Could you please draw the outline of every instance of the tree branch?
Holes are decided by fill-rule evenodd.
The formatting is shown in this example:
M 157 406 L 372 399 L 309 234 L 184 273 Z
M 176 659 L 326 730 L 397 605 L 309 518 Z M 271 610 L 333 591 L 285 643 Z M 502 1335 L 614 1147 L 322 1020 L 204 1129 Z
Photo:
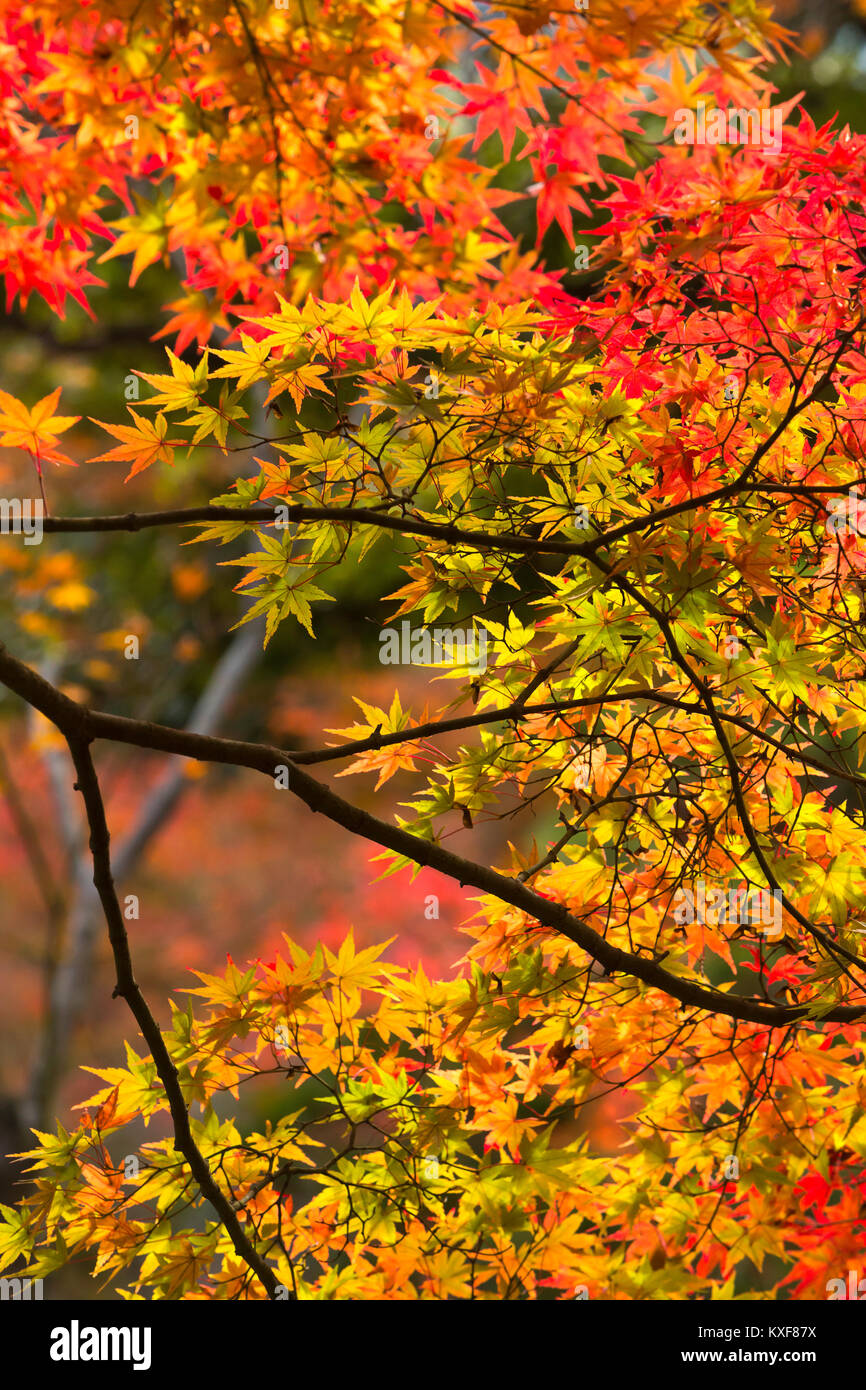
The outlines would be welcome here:
M 289 768 L 289 790 L 315 812 L 321 813 L 353 834 L 391 850 L 424 867 L 430 867 L 513 906 L 541 924 L 575 942 L 603 967 L 606 973 L 630 975 L 689 1006 L 771 1027 L 786 1026 L 809 1017 L 808 1007 L 773 1005 L 681 979 L 664 970 L 657 962 L 625 952 L 609 943 L 583 920 L 507 876 L 466 859 L 385 822 L 346 801 L 305 773 L 289 754 L 275 747 L 190 733 L 155 724 L 92 711 L 67 697 L 14 657 L 0 643 L 0 681 L 56 724 L 68 739 L 107 739 L 222 764 L 247 767 L 273 778 L 279 766 Z M 866 1016 L 866 1005 L 839 1005 L 821 1015 L 824 1022 L 852 1022 Z
M 437 523 L 361 508 L 282 503 L 279 507 L 279 515 L 294 523 L 328 520 L 370 525 L 404 534 L 442 540 L 450 544 L 467 544 L 477 548 L 520 554 L 548 553 L 570 555 L 584 555 L 601 542 L 601 538 L 585 542 L 539 540 L 530 536 L 465 529 L 450 523 Z M 44 517 L 41 527 L 46 534 L 126 531 L 134 532 L 155 527 L 211 521 L 245 521 L 252 525 L 272 524 L 277 519 L 278 506 L 235 507 L 212 504 L 152 512 L 92 517 Z
M 75 887 L 66 930 L 66 947 L 61 959 L 55 962 L 49 1004 L 21 1113 L 29 1127 L 47 1124 L 51 1102 L 74 1029 L 86 1005 L 89 982 L 93 974 L 93 955 L 99 920 L 99 900 L 81 859 L 74 864 Z M 208 735 L 217 727 L 241 682 L 261 654 L 261 623 L 252 622 L 240 630 L 221 657 L 187 723 L 188 730 Z M 149 794 L 131 829 L 120 844 L 114 862 L 114 872 L 121 881 L 131 870 L 151 840 L 174 811 L 188 782 L 180 765 L 169 768 Z M 57 791 L 65 793 L 68 785 L 65 778 Z
M 273 1271 L 256 1250 L 244 1232 L 235 1209 L 216 1183 L 207 1162 L 194 1141 L 176 1067 L 172 1061 L 160 1029 L 135 979 L 124 920 L 114 885 L 110 859 L 110 838 L 98 779 L 90 753 L 88 737 L 68 732 L 67 738 L 78 778 L 76 788 L 83 796 L 90 832 L 90 847 L 93 863 L 93 881 L 102 905 L 116 968 L 116 984 L 112 997 L 121 997 L 126 1001 L 148 1045 L 169 1104 L 176 1147 L 186 1160 L 202 1194 L 210 1203 L 227 1232 L 238 1255 L 257 1276 L 271 1299 L 275 1298 L 279 1286 Z

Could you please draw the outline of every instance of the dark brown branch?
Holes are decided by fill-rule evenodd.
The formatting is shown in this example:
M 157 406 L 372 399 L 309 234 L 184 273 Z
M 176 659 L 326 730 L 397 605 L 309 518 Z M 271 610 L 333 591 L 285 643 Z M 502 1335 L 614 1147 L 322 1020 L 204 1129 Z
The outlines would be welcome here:
M 103 908 L 116 969 L 116 984 L 112 997 L 121 997 L 126 1001 L 148 1045 L 169 1104 L 176 1147 L 186 1160 L 203 1196 L 208 1200 L 228 1234 L 238 1255 L 258 1277 L 271 1299 L 275 1299 L 279 1286 L 273 1271 L 255 1249 L 243 1230 L 236 1210 L 217 1184 L 203 1155 L 194 1141 L 176 1067 L 171 1058 L 159 1026 L 151 1012 L 135 979 L 127 934 L 113 879 L 110 860 L 110 839 L 98 777 L 90 754 L 88 737 L 65 727 L 65 732 L 77 774 L 76 788 L 83 796 L 90 833 L 90 847 L 93 863 L 93 880 Z
M 49 996 L 43 1033 L 34 1060 L 29 1088 L 24 1104 L 33 1126 L 43 1129 L 51 1120 L 50 1108 L 69 1052 L 69 1041 L 86 1006 L 93 973 L 92 960 L 102 914 L 89 876 L 89 857 L 73 863 L 75 887 L 63 935 L 63 944 L 49 976 Z M 216 666 L 186 727 L 205 733 L 217 731 L 225 709 L 248 669 L 261 653 L 261 628 L 252 622 L 238 632 Z M 140 807 L 131 828 L 119 842 L 113 858 L 114 875 L 122 882 L 150 841 L 170 817 L 189 783 L 177 761 L 173 759 Z M 73 797 L 73 818 L 78 822 L 78 809 Z M 62 790 L 67 791 L 68 779 L 64 778 Z
M 681 979 L 666 972 L 657 962 L 627 953 L 609 943 L 583 920 L 503 874 L 466 859 L 381 820 L 346 801 L 308 775 L 286 752 L 271 746 L 194 734 L 163 726 L 92 711 L 70 699 L 14 657 L 0 643 L 0 681 L 40 711 L 72 740 L 103 738 L 216 763 L 247 767 L 273 778 L 279 767 L 288 767 L 290 791 L 306 805 L 351 832 L 423 866 L 432 868 L 465 885 L 470 885 L 513 906 L 542 925 L 569 938 L 601 964 L 607 974 L 629 975 L 691 1007 L 767 1026 L 785 1026 L 809 1017 L 807 1007 L 773 1005 Z M 827 1022 L 851 1022 L 866 1016 L 866 1005 L 843 1005 L 823 1015 Z
M 746 494 L 780 494 L 809 497 L 832 493 L 842 495 L 860 482 L 809 486 L 750 483 L 743 477 L 725 486 L 646 513 L 582 542 L 539 538 L 507 532 L 469 530 L 450 523 L 436 523 L 354 507 L 330 507 L 283 503 L 278 510 L 292 523 L 328 520 L 377 526 L 381 529 L 511 554 L 556 554 L 588 557 L 606 545 L 680 515 Z M 113 532 L 134 532 L 167 526 L 225 521 L 244 521 L 251 525 L 270 525 L 276 520 L 278 507 L 251 507 L 204 504 L 146 512 L 74 517 L 45 516 L 42 524 L 45 534 L 65 534 Z
M 331 507 L 284 503 L 273 507 L 255 507 L 208 505 L 171 509 L 149 513 L 133 513 L 95 517 L 44 517 L 43 529 L 46 534 L 127 531 L 133 532 L 154 527 L 210 521 L 245 521 L 252 525 L 273 524 L 279 514 L 293 524 L 326 520 L 369 525 L 409 535 L 416 535 L 453 544 L 466 544 L 478 549 L 487 549 L 518 554 L 541 554 L 585 555 L 600 543 L 600 538 L 585 542 L 546 540 L 511 533 L 468 530 L 451 523 L 436 523 L 354 507 Z

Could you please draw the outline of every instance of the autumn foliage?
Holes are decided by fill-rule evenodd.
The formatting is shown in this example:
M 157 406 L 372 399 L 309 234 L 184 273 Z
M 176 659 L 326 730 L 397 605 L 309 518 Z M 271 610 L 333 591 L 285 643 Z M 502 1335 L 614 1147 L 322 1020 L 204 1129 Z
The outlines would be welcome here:
M 425 710 L 358 697 L 358 718 L 299 750 L 195 736 L 86 708 L 3 648 L 0 680 L 61 730 L 74 757 L 119 984 L 141 1030 L 122 1067 L 91 1066 L 101 1083 L 73 1128 L 41 1133 L 27 1156 L 36 1187 L 0 1225 L 0 1264 L 43 1275 L 84 1254 L 130 1298 L 730 1298 L 748 1289 L 810 1299 L 861 1259 L 866 1181 L 864 926 L 857 916 L 866 886 L 864 548 L 856 490 L 864 487 L 866 140 L 785 103 L 782 146 L 676 144 L 674 113 L 697 104 L 761 110 L 774 100 L 766 68 L 786 38 L 760 5 L 589 1 L 589 8 L 345 0 L 337 4 L 204 3 L 185 6 L 4 4 L 0 258 L 10 302 L 88 303 L 102 262 L 122 256 L 131 284 L 168 258 L 180 283 L 158 336 L 171 339 L 162 373 L 140 371 L 137 404 L 88 425 L 59 414 L 58 392 L 30 406 L 0 393 L 0 442 L 42 466 L 67 463 L 76 424 L 101 438 L 80 471 L 79 530 L 116 525 L 91 513 L 88 477 L 113 466 L 130 479 L 130 510 L 146 513 L 151 479 L 209 449 L 233 481 L 202 504 L 128 525 L 196 524 L 181 539 L 217 553 L 269 642 L 285 623 L 313 637 L 338 577 L 397 553 L 405 578 L 376 622 L 484 631 L 488 664 L 434 670 Z M 396 894 L 426 865 L 476 893 L 463 966 L 444 980 L 389 962 L 385 947 L 300 948 L 205 973 L 160 1034 L 134 985 L 110 865 L 97 773 L 102 740 L 254 770 L 272 780 L 275 819 L 287 794 L 373 845 Z M 585 1106 L 614 1091 L 627 1099 L 621 1149 L 602 1156 L 580 1127 Z M 279 1077 L 286 1113 L 251 1133 L 221 1099 Z M 324 778 L 334 768 L 377 789 L 399 776 L 400 814 L 373 815 Z M 504 820 L 510 847 L 494 865 L 449 847 L 454 832 Z M 125 1163 L 127 1126 L 163 1112 L 173 1128 Z M 727 912 L 748 893 L 779 908 L 773 919 Z M 589 279 L 574 275 L 585 236 L 594 243 Z M 77 518 L 50 516 L 45 547 Z

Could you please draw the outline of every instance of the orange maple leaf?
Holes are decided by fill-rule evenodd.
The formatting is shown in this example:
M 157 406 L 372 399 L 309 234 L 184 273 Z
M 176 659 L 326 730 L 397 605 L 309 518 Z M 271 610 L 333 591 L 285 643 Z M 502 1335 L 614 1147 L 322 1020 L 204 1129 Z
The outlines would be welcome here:
M 152 421 L 139 416 L 130 407 L 129 411 L 136 423 L 134 427 L 126 425 L 113 425 L 95 419 L 91 422 L 99 425 L 122 442 L 120 446 L 94 458 L 89 462 L 122 460 L 132 462 L 132 466 L 124 481 L 128 480 L 160 459 L 173 465 L 173 451 L 175 447 L 185 445 L 186 441 L 181 439 L 173 440 L 166 439 L 167 423 L 165 416 L 159 415 Z
M 54 414 L 61 392 L 60 386 L 49 395 L 43 398 L 30 410 L 14 397 L 0 389 L 0 427 L 3 431 L 0 441 L 0 445 L 24 449 L 35 458 L 37 469 L 41 474 L 40 461 L 44 459 L 77 467 L 75 461 L 55 448 L 57 436 L 75 424 L 81 417 L 61 417 Z

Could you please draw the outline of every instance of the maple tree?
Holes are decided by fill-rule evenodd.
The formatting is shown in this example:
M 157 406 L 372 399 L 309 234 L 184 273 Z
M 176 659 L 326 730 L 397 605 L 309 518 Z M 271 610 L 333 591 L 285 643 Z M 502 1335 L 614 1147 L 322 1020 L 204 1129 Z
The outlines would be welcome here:
M 785 37 L 760 6 L 523 5 L 269 4 L 207 2 L 187 8 L 4 4 L 2 263 L 10 300 L 37 292 L 60 314 L 68 296 L 87 306 L 98 262 L 127 256 L 130 284 L 161 258 L 183 253 L 164 372 L 135 374 L 150 388 L 89 461 L 149 475 L 200 450 L 252 454 L 247 473 L 205 504 L 123 514 L 45 516 L 45 537 L 195 525 L 194 544 L 222 548 L 267 642 L 289 621 L 311 635 L 340 575 L 375 567 L 388 546 L 406 572 L 387 621 L 454 622 L 485 636 L 485 669 L 458 660 L 437 671 L 424 712 L 359 699 L 359 719 L 301 750 L 217 736 L 96 710 L 2 646 L 0 681 L 63 734 L 87 817 L 94 874 L 124 999 L 142 1035 L 121 1067 L 90 1067 L 102 1082 L 73 1130 L 36 1131 L 34 1190 L 0 1224 L 0 1265 L 45 1275 L 85 1251 L 128 1298 L 732 1298 L 750 1261 L 769 1289 L 812 1298 L 857 1259 L 864 1234 L 864 882 L 864 551 L 857 494 L 864 476 L 864 138 L 785 105 L 781 146 L 675 143 L 674 114 L 699 103 L 757 111 L 771 104 L 766 65 Z M 310 809 L 374 845 L 396 888 L 422 865 L 478 892 L 464 970 L 442 981 L 383 959 L 384 948 L 286 949 L 201 979 L 162 1031 L 135 981 L 130 933 L 112 877 L 108 822 L 91 745 L 105 742 L 257 771 Z M 60 465 L 58 392 L 30 407 L 2 393 L 2 443 Z M 543 254 L 553 227 L 575 248 L 574 216 L 600 211 L 593 285 L 580 291 Z M 630 1097 L 623 1150 L 601 1157 L 575 1125 L 600 1088 Z M 274 1075 L 287 1085 L 286 1114 L 251 1133 L 214 1100 Z M 322 776 L 336 764 L 340 776 L 411 779 L 400 817 L 384 818 L 337 793 Z M 454 831 L 506 820 L 511 850 L 494 866 L 448 848 Z M 172 1132 L 123 1159 L 127 1127 L 162 1113 Z M 506 208 L 533 209 L 537 244 L 527 250 L 506 222 Z

